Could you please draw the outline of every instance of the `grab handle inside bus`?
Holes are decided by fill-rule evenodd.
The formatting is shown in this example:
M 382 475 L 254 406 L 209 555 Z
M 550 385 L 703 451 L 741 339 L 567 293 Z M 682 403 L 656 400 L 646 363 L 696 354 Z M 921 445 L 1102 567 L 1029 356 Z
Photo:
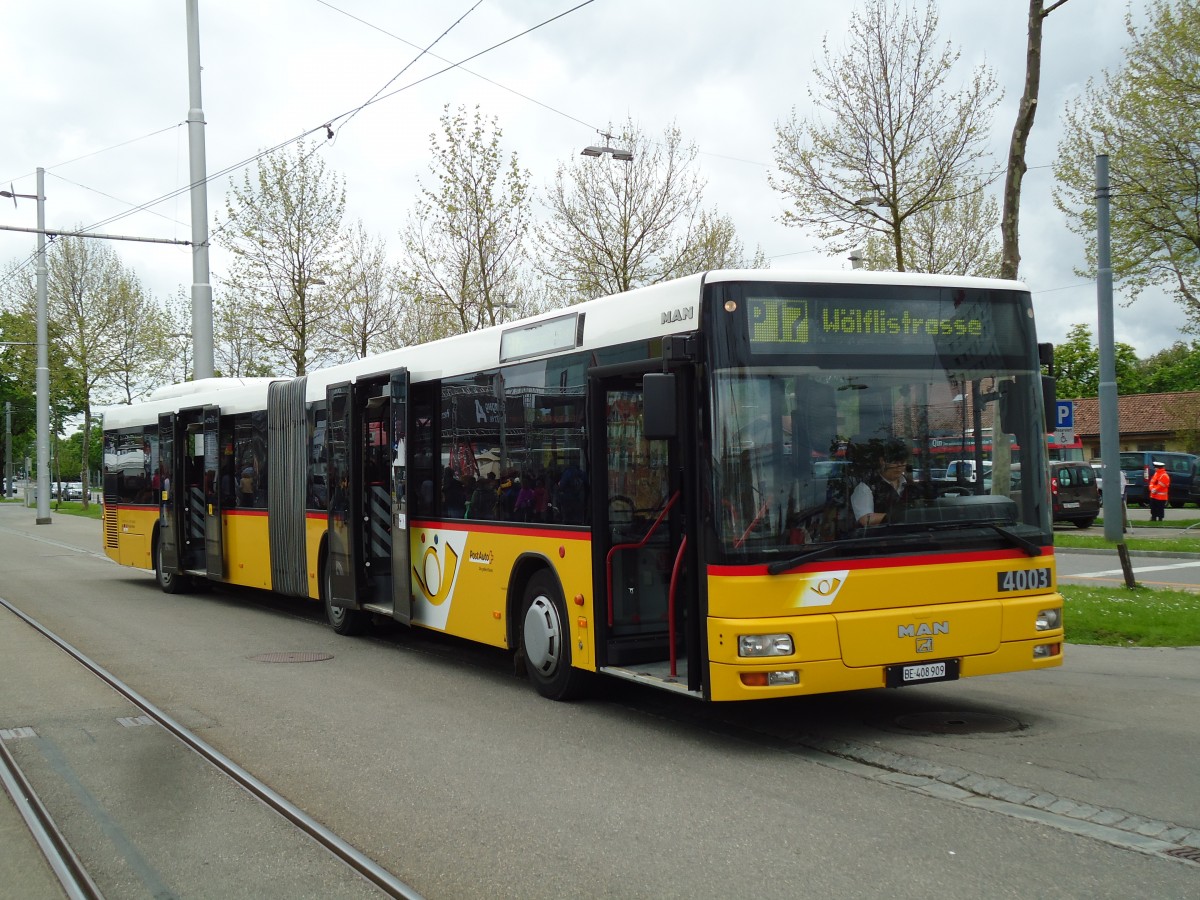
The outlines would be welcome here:
M 647 373 L 643 378 L 643 429 L 644 437 L 649 440 L 671 439 L 677 436 L 677 407 L 676 376 L 672 373 Z

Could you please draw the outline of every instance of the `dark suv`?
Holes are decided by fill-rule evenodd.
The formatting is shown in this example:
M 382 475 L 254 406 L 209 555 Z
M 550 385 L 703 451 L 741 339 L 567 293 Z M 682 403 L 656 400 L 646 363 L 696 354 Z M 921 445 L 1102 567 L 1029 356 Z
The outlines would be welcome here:
M 1079 529 L 1090 528 L 1100 511 L 1100 498 L 1095 471 L 1088 462 L 1057 462 L 1050 462 L 1049 470 L 1052 500 L 1052 514 L 1054 522 L 1071 522 Z
M 1192 454 L 1168 451 L 1128 451 L 1120 453 L 1120 468 L 1125 473 L 1127 481 L 1126 501 L 1130 505 L 1146 505 L 1148 501 L 1147 484 L 1155 461 L 1163 462 L 1170 478 L 1169 503 L 1174 508 L 1181 508 L 1190 497 L 1196 463 L 1200 458 Z

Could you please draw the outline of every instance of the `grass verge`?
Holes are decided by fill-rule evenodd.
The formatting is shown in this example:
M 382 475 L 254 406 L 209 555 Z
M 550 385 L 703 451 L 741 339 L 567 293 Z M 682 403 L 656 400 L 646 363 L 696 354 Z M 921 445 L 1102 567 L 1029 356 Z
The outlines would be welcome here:
M 1200 593 L 1184 591 L 1150 589 L 1141 587 L 1135 589 L 1066 585 L 1060 585 L 1059 589 L 1064 598 L 1064 616 L 1066 640 L 1071 643 L 1116 646 L 1171 647 L 1200 645 Z
M 82 503 L 78 501 L 60 501 L 51 500 L 49 510 L 51 514 L 67 514 L 86 517 L 98 520 L 102 518 L 102 504 L 93 501 L 85 512 L 82 508 Z M 1 502 L 24 503 L 20 500 L 14 500 L 4 501 L 0 500 Z M 30 506 L 31 512 L 35 509 Z

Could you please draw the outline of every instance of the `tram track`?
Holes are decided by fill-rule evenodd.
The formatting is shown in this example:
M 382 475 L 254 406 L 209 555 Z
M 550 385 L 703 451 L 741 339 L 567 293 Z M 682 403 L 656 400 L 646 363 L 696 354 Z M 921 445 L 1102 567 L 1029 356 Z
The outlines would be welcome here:
M 334 856 L 352 871 L 389 897 L 421 900 L 421 895 L 413 888 L 387 871 L 256 777 L 168 715 L 131 687 L 27 614 L 0 596 L 0 605 L 22 621 L 134 706 L 176 740 Z M 99 898 L 104 896 L 71 847 L 14 757 L 0 740 L 0 779 L 67 896 L 74 898 Z
M 0 739 L 0 782 L 11 798 L 27 828 L 64 892 L 72 900 L 100 900 L 104 896 L 75 853 L 12 755 Z

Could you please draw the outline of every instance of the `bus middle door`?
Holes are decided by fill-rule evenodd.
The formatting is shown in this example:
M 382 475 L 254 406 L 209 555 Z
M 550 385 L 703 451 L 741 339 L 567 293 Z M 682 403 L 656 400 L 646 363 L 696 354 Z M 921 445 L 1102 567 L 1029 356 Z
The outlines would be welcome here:
M 361 608 L 360 589 L 364 586 L 365 576 L 361 571 L 362 513 L 362 483 L 356 442 L 358 437 L 358 417 L 355 413 L 353 385 L 348 381 L 327 387 L 326 471 L 329 494 L 328 513 L 328 542 L 322 590 L 331 606 L 357 610 Z

